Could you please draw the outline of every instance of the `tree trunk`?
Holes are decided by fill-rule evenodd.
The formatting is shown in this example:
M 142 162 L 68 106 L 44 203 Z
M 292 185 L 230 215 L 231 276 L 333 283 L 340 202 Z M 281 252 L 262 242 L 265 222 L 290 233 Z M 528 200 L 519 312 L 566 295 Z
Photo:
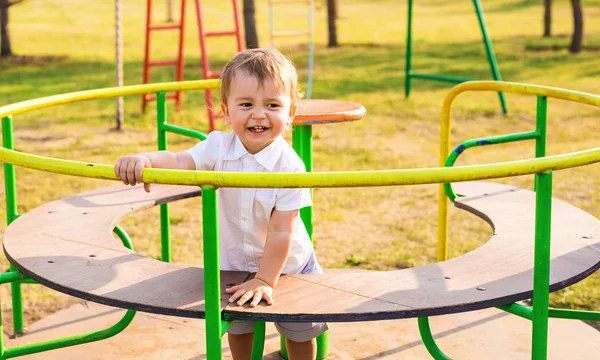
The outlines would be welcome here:
M 574 30 L 571 43 L 569 49 L 570 53 L 577 53 L 581 51 L 583 34 L 583 15 L 581 3 L 581 0 L 571 0 L 573 12 L 574 26 Z
M 245 36 L 246 48 L 250 49 L 258 47 L 258 37 L 256 28 L 254 0 L 244 0 L 243 5 L 244 22 Z
M 7 57 L 13 55 L 11 46 L 9 33 L 8 26 L 9 18 L 8 16 L 9 0 L 0 0 L 0 57 Z
M 543 36 L 546 37 L 550 37 L 551 35 L 551 21 L 552 17 L 551 12 L 552 4 L 552 0 L 544 0 L 544 32 Z
M 337 38 L 337 29 L 336 25 L 337 15 L 338 14 L 337 10 L 337 0 L 327 0 L 327 7 L 328 29 L 328 47 L 338 47 L 339 45 Z

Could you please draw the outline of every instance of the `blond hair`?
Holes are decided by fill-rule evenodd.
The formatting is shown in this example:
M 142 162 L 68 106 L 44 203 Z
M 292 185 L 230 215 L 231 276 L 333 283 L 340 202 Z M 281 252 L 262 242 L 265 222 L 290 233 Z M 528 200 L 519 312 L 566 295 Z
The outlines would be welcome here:
M 296 104 L 301 95 L 298 91 L 297 86 L 297 73 L 294 65 L 291 60 L 276 49 L 260 48 L 244 50 L 237 54 L 226 66 L 221 75 L 221 101 L 226 105 L 231 87 L 231 83 L 239 69 L 250 75 L 256 77 L 260 86 L 266 80 L 270 80 L 274 82 L 279 90 L 288 91 L 290 96 L 292 105 Z

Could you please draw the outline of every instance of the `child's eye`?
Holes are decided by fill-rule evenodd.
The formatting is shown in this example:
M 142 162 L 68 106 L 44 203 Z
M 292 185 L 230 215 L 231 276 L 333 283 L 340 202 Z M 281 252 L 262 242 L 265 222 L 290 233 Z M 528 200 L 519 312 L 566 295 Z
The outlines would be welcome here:
M 275 103 L 274 103 L 267 104 L 267 107 L 270 108 L 276 108 L 280 106 L 280 105 Z
M 244 107 L 248 107 L 252 106 L 252 104 L 248 102 L 243 103 L 239 104 L 239 106 Z

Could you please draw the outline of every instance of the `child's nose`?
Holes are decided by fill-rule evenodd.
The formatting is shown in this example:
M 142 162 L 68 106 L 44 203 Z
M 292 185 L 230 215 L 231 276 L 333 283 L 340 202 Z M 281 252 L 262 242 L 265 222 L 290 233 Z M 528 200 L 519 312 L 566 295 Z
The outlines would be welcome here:
M 255 108 L 252 114 L 253 118 L 260 119 L 265 117 L 266 115 L 265 110 L 260 107 L 256 107 L 258 108 Z

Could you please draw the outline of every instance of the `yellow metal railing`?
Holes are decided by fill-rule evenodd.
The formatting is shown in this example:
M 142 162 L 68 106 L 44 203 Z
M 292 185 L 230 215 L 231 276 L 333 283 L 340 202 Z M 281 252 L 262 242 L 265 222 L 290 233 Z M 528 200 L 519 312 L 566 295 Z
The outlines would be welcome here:
M 441 116 L 440 151 L 440 166 L 444 166 L 450 152 L 450 132 L 451 128 L 450 121 L 452 103 L 459 94 L 470 91 L 488 91 L 535 95 L 571 101 L 600 107 L 600 96 L 557 88 L 526 84 L 490 81 L 473 81 L 459 84 L 450 90 L 444 99 Z M 596 157 L 600 148 L 590 150 L 532 160 L 511 162 L 499 164 L 488 164 L 500 169 L 489 169 L 482 165 L 471 168 L 473 179 L 486 179 L 485 174 L 495 173 L 503 177 L 507 177 L 553 170 L 558 170 L 585 165 L 584 157 L 591 160 L 588 164 L 598 161 Z M 438 206 L 438 241 L 437 260 L 442 261 L 447 259 L 448 208 L 448 201 L 442 183 L 454 181 L 441 181 L 439 189 Z M 527 172 L 527 167 L 531 167 L 531 172 Z M 548 163 L 542 160 L 551 160 Z M 548 164 L 549 168 L 543 168 Z M 469 167 L 461 167 L 465 170 Z

